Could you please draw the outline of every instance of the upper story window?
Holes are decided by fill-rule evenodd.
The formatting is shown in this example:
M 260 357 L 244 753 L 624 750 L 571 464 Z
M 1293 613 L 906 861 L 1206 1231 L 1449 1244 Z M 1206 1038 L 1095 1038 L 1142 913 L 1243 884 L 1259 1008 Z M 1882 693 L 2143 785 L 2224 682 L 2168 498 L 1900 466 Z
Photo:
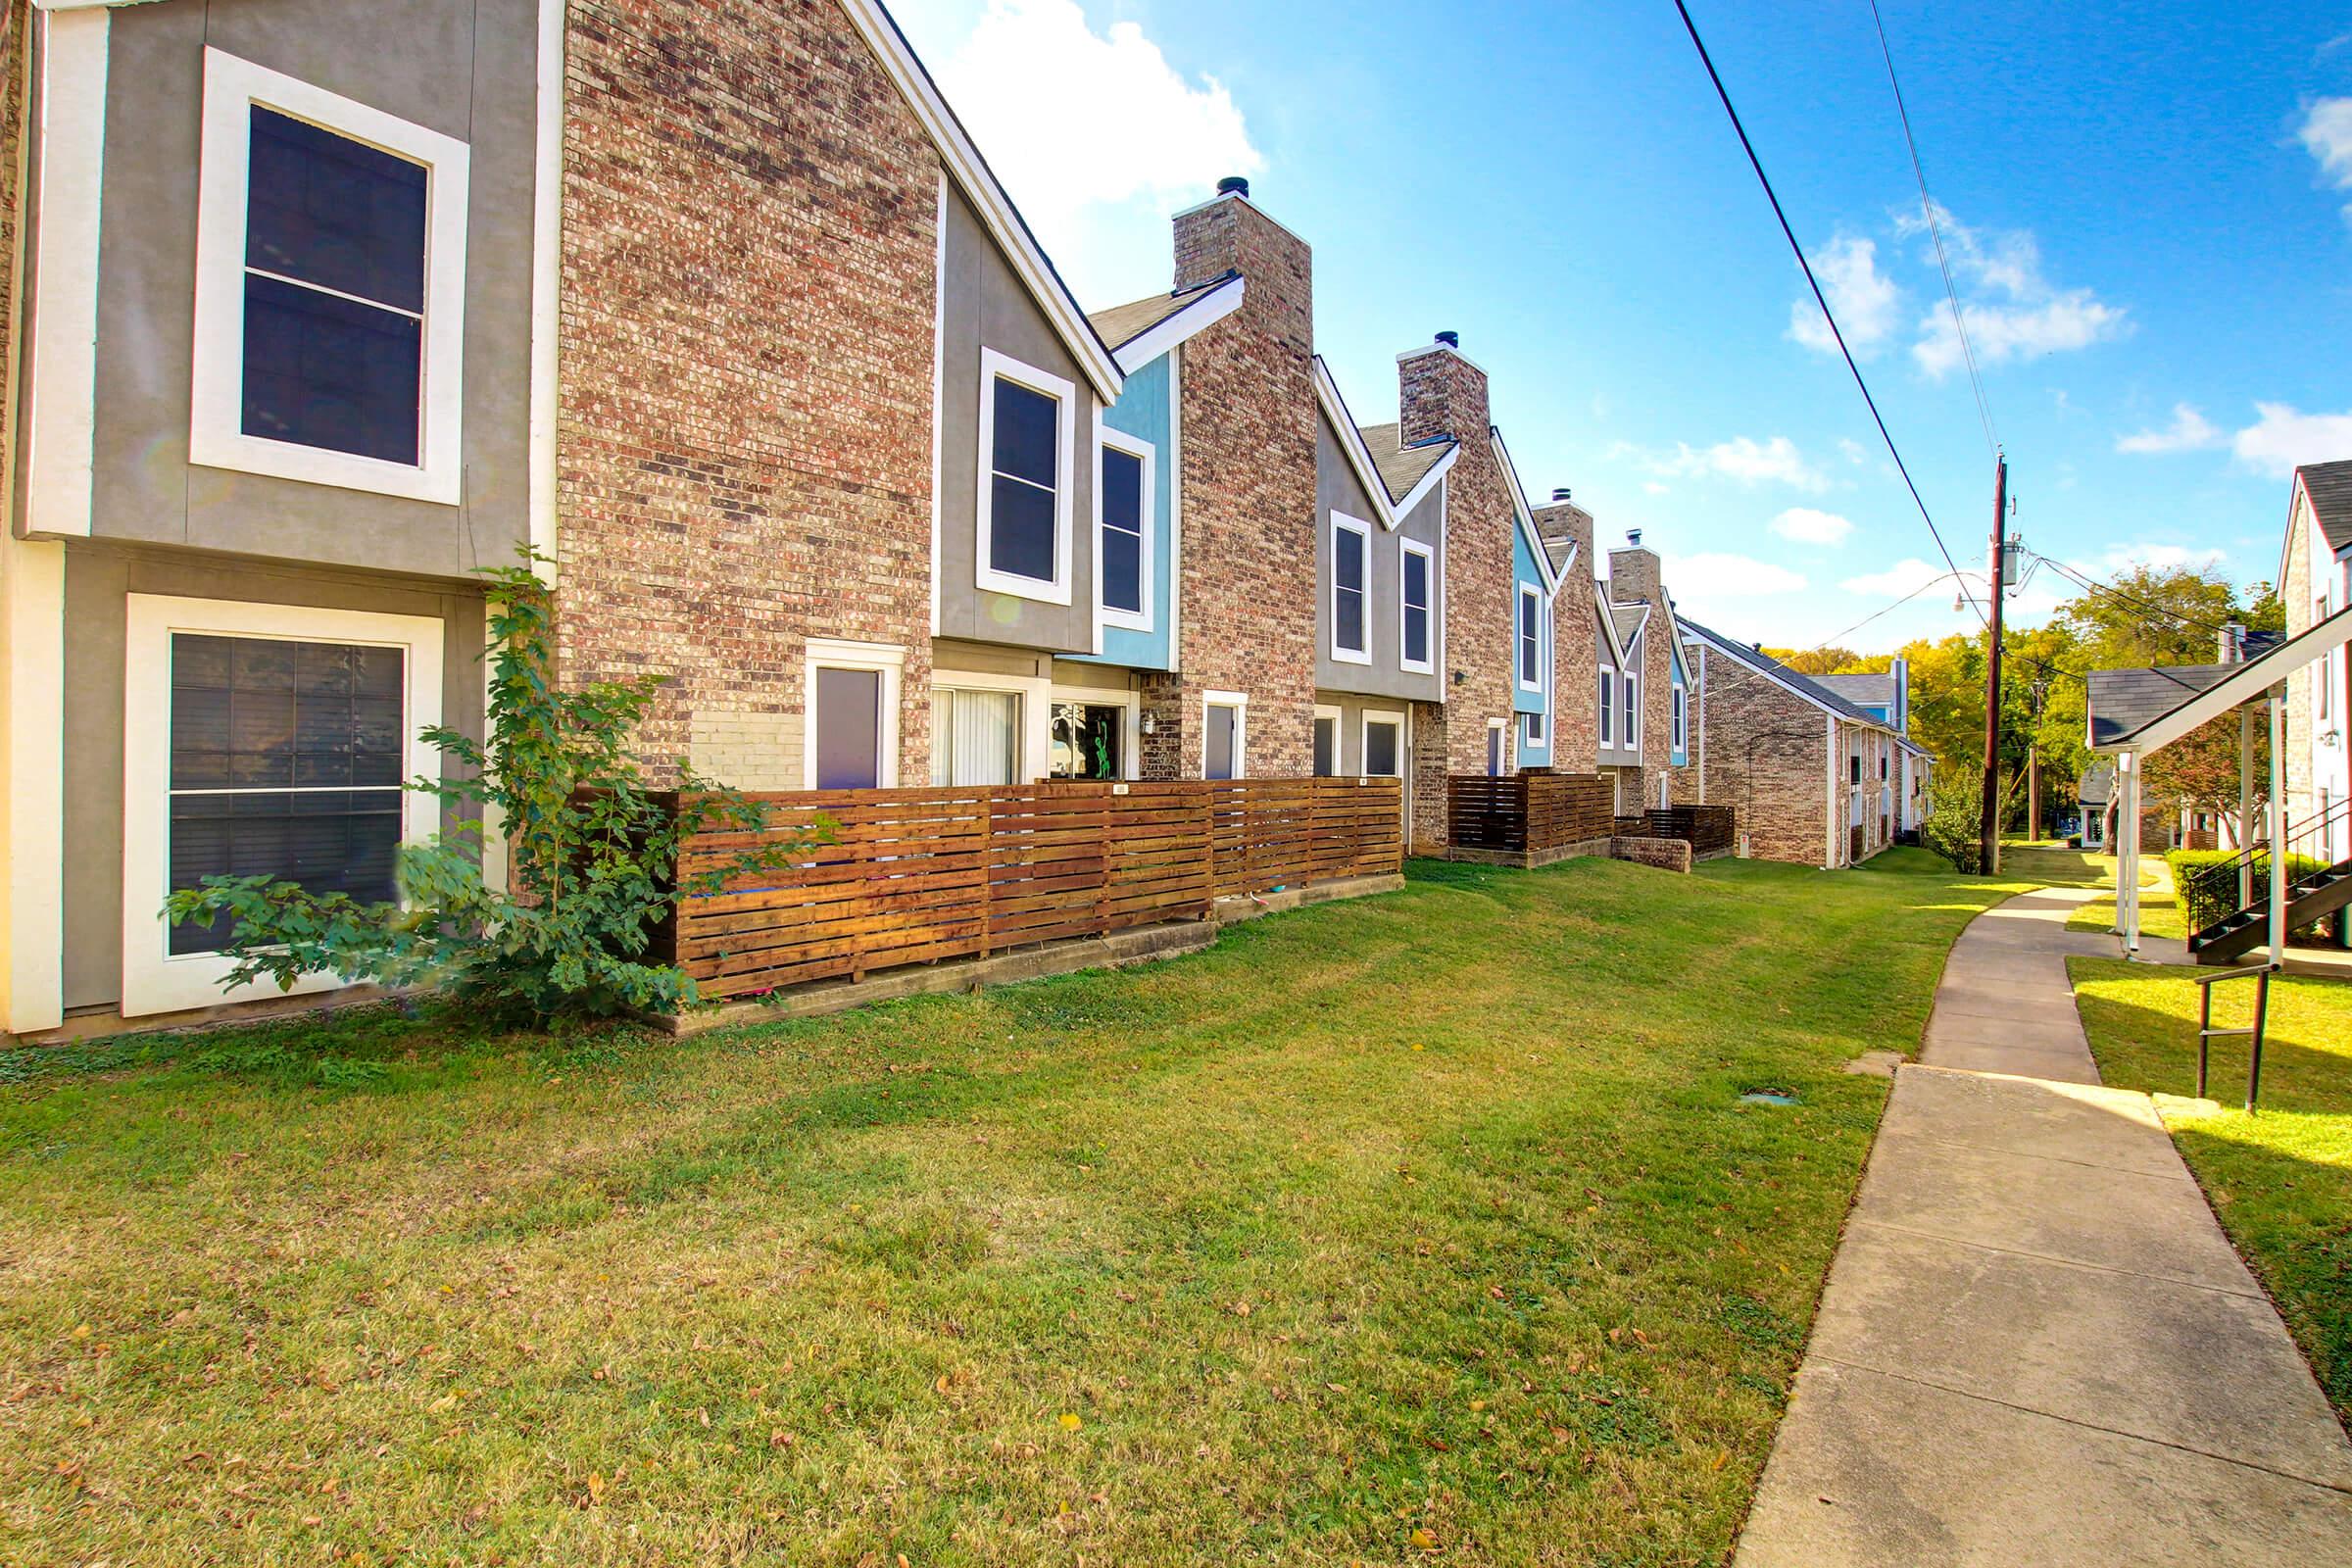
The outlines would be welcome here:
M 1335 512 L 1332 515 L 1332 657 L 1337 662 L 1369 663 L 1368 615 L 1370 558 L 1370 528 L 1365 521 Z
M 201 159 L 190 456 L 195 464 L 451 504 L 460 502 L 467 147 L 457 140 L 213 49 L 208 50 Z
M 1641 715 L 1639 695 L 1640 675 L 1630 668 L 1623 674 L 1623 720 L 1624 750 L 1639 751 L 1642 742 Z
M 1021 597 L 1065 605 L 1071 600 L 1069 534 L 1072 510 L 1075 387 L 1068 380 L 983 348 L 979 460 L 977 586 Z
M 1687 690 L 1683 682 L 1678 679 L 1673 682 L 1671 690 L 1671 747 L 1677 753 L 1687 750 Z
M 1098 538 L 1097 598 L 1102 623 L 1138 630 L 1152 630 L 1154 453 L 1151 444 L 1099 425 L 1097 484 Z
M 1605 665 L 1598 670 L 1597 734 L 1599 743 L 1605 747 L 1614 747 L 1613 731 L 1615 705 L 1615 670 Z
M 1542 651 L 1541 647 L 1542 598 L 1538 589 L 1521 586 L 1518 599 L 1517 657 L 1519 685 L 1525 690 L 1540 690 L 1542 686 Z
M 1400 544 L 1399 646 L 1401 667 L 1410 672 L 1429 673 L 1434 670 L 1432 632 L 1434 553 L 1429 546 L 1407 539 Z

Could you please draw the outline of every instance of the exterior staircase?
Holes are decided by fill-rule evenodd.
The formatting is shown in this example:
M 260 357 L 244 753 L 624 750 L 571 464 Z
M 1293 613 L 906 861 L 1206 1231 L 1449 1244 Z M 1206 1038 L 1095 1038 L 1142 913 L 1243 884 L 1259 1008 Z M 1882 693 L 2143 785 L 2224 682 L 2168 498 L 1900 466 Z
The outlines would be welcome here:
M 2191 918 L 2218 907 L 2228 910 L 2192 929 L 2186 944 L 2190 956 L 2200 964 L 2230 963 L 2267 941 L 2270 901 L 2269 846 L 2259 843 L 2227 862 L 2199 870 L 2193 886 L 2181 889 L 2184 910 Z M 2306 929 L 2330 915 L 2352 909 L 2352 857 L 2298 875 L 2287 886 L 2287 922 L 2289 932 Z M 2352 801 L 2288 830 L 2290 870 L 2293 845 L 2329 843 L 2333 825 L 2352 819 Z M 2240 888 L 2250 891 L 2251 898 L 2241 903 Z M 2352 913 L 2343 914 L 2344 921 L 2352 922 Z

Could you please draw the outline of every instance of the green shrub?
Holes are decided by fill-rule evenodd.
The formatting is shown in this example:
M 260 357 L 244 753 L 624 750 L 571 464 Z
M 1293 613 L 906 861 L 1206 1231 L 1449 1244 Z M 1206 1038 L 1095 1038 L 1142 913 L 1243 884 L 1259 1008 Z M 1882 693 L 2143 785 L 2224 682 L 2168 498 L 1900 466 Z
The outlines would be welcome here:
M 1920 828 L 1922 845 L 1946 859 L 1960 874 L 1973 875 L 1982 873 L 1981 817 L 1982 798 L 1981 777 L 1963 766 L 1938 767 L 1932 781 L 1929 811 Z
M 2239 881 L 2234 868 L 2239 853 L 2233 851 L 2175 849 L 2164 854 L 2184 914 L 2186 929 L 2192 933 L 2212 925 L 2241 907 Z M 2266 899 L 2269 891 L 2271 858 L 2267 850 L 2257 850 L 2252 858 L 2252 891 L 2255 901 Z M 2292 881 L 2326 868 L 2326 862 L 2312 856 L 2289 855 L 2287 876 Z
M 553 600 L 528 564 L 485 569 L 493 650 L 486 743 L 439 726 L 421 732 L 426 741 L 470 777 L 419 777 L 404 787 L 438 800 L 446 828 L 397 852 L 398 904 L 366 904 L 266 876 L 217 877 L 171 895 L 164 912 L 173 922 L 209 923 L 223 911 L 234 918 L 224 989 L 267 977 L 285 989 L 316 971 L 394 987 L 434 986 L 503 1018 L 542 1025 L 560 1016 L 672 1011 L 696 999 L 692 979 L 674 966 L 646 961 L 652 933 L 677 897 L 716 891 L 731 876 L 783 864 L 827 831 L 750 849 L 672 887 L 678 847 L 700 831 L 763 826 L 764 810 L 736 790 L 685 773 L 673 807 L 645 788 L 631 746 L 635 730 L 666 676 L 646 676 L 560 691 L 553 681 Z M 509 839 L 509 893 L 490 889 L 482 876 L 482 810 L 493 810 Z

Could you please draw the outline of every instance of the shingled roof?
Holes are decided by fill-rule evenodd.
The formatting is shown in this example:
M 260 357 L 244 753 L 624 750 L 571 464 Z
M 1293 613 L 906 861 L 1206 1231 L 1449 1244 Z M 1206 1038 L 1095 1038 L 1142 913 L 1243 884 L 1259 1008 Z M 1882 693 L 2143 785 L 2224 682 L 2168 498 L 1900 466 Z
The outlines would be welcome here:
M 2339 554 L 2352 550 L 2352 460 L 2301 466 L 2296 471 L 2298 479 L 2309 497 L 2324 535 L 2331 548 Z
M 1779 681 L 1826 709 L 1846 717 L 1881 728 L 1892 726 L 1818 681 L 1792 669 L 1749 644 L 1731 639 L 1686 617 L 1677 617 L 1683 629 L 1752 668 Z
M 1455 444 L 1449 437 L 1401 446 L 1398 424 L 1359 426 L 1361 435 L 1393 502 L 1403 500 Z
M 1851 673 L 1824 675 L 1812 678 L 1822 687 L 1857 705 L 1884 708 L 1891 710 L 1895 700 L 1895 682 L 1891 673 Z
M 2092 670 L 2088 676 L 2088 745 L 2093 749 L 2115 742 L 2180 707 L 2185 700 L 2209 689 L 2242 665 L 2204 665 Z
M 1149 297 L 1090 314 L 1087 318 L 1106 345 L 1115 350 L 1136 339 L 1229 280 L 1233 274 L 1227 273 L 1198 285 Z

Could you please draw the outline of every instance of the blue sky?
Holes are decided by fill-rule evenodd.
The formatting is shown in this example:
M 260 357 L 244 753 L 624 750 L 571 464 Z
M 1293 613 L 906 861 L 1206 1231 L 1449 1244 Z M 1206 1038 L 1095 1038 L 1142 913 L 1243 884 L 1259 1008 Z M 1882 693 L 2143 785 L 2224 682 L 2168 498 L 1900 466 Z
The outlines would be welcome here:
M 1394 417 L 1396 353 L 1449 327 L 1493 376 L 1495 415 L 1530 490 L 1569 484 L 1611 543 L 1636 526 L 1665 555 L 1678 603 L 1726 632 L 1803 647 L 1829 639 L 1944 569 L 1834 350 L 1798 309 L 1804 285 L 1669 0 L 1617 5 L 1199 0 L 898 0 L 894 12 L 1090 310 L 1168 286 L 1168 214 L 1243 172 L 1259 205 L 1314 246 L 1318 343 L 1361 418 Z M 2031 548 L 2101 574 L 2132 561 L 2217 560 L 2241 582 L 2274 574 L 2294 463 L 2352 456 L 2352 5 L 1941 5 L 1881 0 L 1910 108 Z M 1758 6 L 1694 0 L 1692 11 L 1945 538 L 1965 567 L 1983 568 L 1992 463 L 1951 329 L 1866 0 Z M 1867 651 L 1970 627 L 1946 581 L 1843 639 Z M 2015 608 L 2031 622 L 2065 589 L 2045 569 Z

